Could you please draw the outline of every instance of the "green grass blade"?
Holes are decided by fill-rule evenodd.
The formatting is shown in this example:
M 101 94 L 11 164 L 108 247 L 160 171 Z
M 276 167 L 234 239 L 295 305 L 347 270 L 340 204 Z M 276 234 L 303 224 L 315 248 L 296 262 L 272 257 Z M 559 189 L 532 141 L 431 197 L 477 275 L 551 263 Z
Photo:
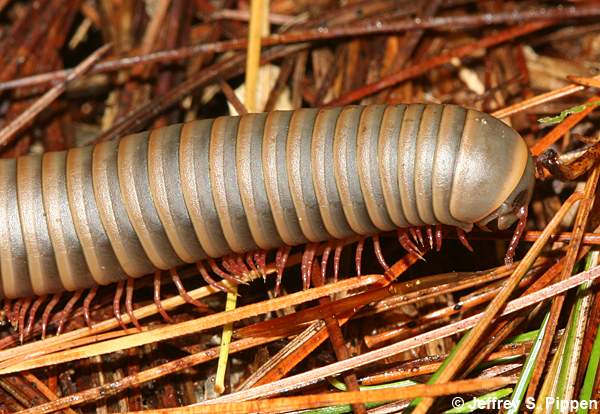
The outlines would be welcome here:
M 557 386 L 556 396 L 563 401 L 571 401 L 574 397 L 575 385 L 583 341 L 584 337 L 592 301 L 591 286 L 591 281 L 580 286 L 577 291 L 577 297 L 572 309 L 568 326 L 565 349 Z M 598 251 L 593 251 L 587 255 L 585 266 L 585 270 L 589 270 L 597 264 L 598 258 Z
M 523 399 L 524 397 L 536 364 L 536 362 L 542 343 L 546 326 L 548 322 L 550 314 L 548 310 L 543 320 L 537 335 L 533 344 L 530 352 L 526 359 L 525 363 L 518 381 L 511 396 L 509 408 L 506 414 L 516 414 L 523 403 Z
M 580 392 L 579 401 L 591 401 L 594 388 L 594 384 L 600 362 L 600 328 L 596 334 L 586 372 L 583 385 Z M 589 409 L 582 406 L 578 409 L 577 414 L 586 414 Z

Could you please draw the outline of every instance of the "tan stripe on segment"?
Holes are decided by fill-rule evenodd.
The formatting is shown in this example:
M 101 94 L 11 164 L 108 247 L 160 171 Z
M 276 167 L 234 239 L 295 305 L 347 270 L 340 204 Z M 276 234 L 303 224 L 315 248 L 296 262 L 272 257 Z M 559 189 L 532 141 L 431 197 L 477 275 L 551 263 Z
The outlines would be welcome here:
M 138 277 L 153 272 L 155 269 L 145 253 L 133 228 L 123 202 L 118 178 L 117 161 L 118 141 L 108 141 L 99 144 L 94 147 L 92 158 L 92 169 L 94 193 L 99 214 L 116 256 L 125 272 L 132 277 Z
M 417 136 L 415 162 L 414 183 L 418 213 L 422 221 L 428 224 L 436 224 L 437 222 L 433 209 L 432 190 L 432 180 L 437 139 L 442 114 L 443 106 L 442 105 L 425 105 L 422 115 Z
M 243 203 L 252 237 L 260 248 L 267 250 L 280 247 L 283 243 L 277 231 L 267 196 L 263 175 L 262 154 L 262 144 L 267 113 L 261 114 L 249 114 L 241 117 L 238 130 L 236 149 L 236 161 L 237 178 L 241 199 Z
M 211 189 L 225 238 L 231 250 L 237 253 L 242 253 L 254 250 L 258 247 L 252 238 L 239 192 L 237 181 L 235 153 L 236 153 L 236 141 L 239 121 L 239 117 L 230 117 L 225 116 L 215 119 L 210 136 L 209 158 L 211 185 Z
M 307 239 L 302 233 L 290 191 L 286 162 L 286 146 L 290 122 L 293 111 L 276 111 L 268 114 L 265 124 L 262 153 L 263 159 L 263 172 L 265 183 L 265 187 L 278 233 L 285 244 L 292 246 L 306 243 Z
M 24 240 L 26 249 L 31 285 L 35 294 L 40 295 L 59 292 L 64 290 L 59 276 L 46 221 L 42 197 L 41 176 L 42 169 L 41 156 L 36 154 L 17 158 L 17 195 Z
M 66 184 L 69 208 L 77 235 L 82 247 L 87 265 L 96 283 L 102 285 L 106 285 L 123 279 L 127 276 L 118 261 L 102 223 L 96 203 L 92 181 L 92 155 L 93 147 L 89 146 L 68 150 L 66 158 Z
M 407 106 L 403 119 L 399 136 L 398 151 L 398 181 L 400 192 L 400 197 L 404 215 L 411 225 L 416 226 L 428 224 L 422 221 L 418 213 L 415 188 L 415 156 L 417 149 L 417 136 L 422 114 L 425 106 L 421 104 L 412 104 Z
M 434 213 L 437 220 L 444 224 L 464 228 L 469 228 L 468 224 L 455 220 L 450 211 L 450 201 L 455 164 L 459 149 L 467 111 L 463 108 L 455 105 L 445 105 L 443 111 L 439 130 L 432 176 L 432 197 Z
M 397 227 L 402 228 L 409 227 L 410 223 L 407 220 L 402 209 L 398 178 L 399 137 L 404 115 L 406 109 L 406 105 L 398 105 L 396 106 L 387 106 L 384 112 L 381 124 L 378 148 L 379 170 L 379 175 L 386 208 L 389 214 L 391 219 Z
M 336 185 L 333 164 L 333 143 L 336 124 L 342 108 L 324 108 L 319 111 L 315 120 L 311 149 L 311 164 L 312 176 L 321 216 L 327 232 L 335 238 L 340 239 L 348 238 L 354 234 L 345 217 L 340 196 Z
M 184 198 L 196 235 L 204 251 L 212 258 L 225 256 L 231 252 L 223 233 L 211 191 L 209 155 L 210 136 L 213 119 L 189 122 L 183 125 L 181 132 L 179 152 L 181 185 Z
M 24 243 L 17 199 L 16 176 L 16 159 L 0 159 L 0 268 L 2 283 L 3 298 L 19 298 L 31 296 L 33 291 L 29 274 L 26 249 Z
M 148 174 L 148 138 L 149 132 L 144 132 L 127 136 L 120 140 L 117 161 L 119 182 L 124 203 L 132 225 L 148 257 L 155 267 L 161 269 L 168 269 L 182 264 L 182 260 L 178 258 L 170 244 L 150 195 L 150 188 Z
M 369 216 L 361 189 L 357 170 L 359 166 L 357 162 L 357 137 L 360 118 L 363 108 L 358 106 L 350 106 L 344 108 L 339 116 L 335 131 L 333 160 L 335 177 L 345 216 L 350 226 L 355 233 L 363 235 L 374 234 L 377 230 Z
M 392 231 L 395 227 L 386 208 L 385 203 L 382 186 L 379 176 L 379 171 L 378 146 L 383 115 L 386 105 L 370 105 L 365 107 L 361 114 L 358 128 L 357 143 L 357 170 L 361 189 L 369 216 L 374 225 L 381 231 Z
M 95 284 L 84 257 L 81 245 L 74 227 L 71 211 L 68 207 L 69 204 L 66 185 L 66 151 L 48 152 L 43 155 L 42 162 L 42 176 L 43 200 L 49 232 L 60 277 L 64 287 L 70 291 L 91 287 Z
M 325 228 L 319 209 L 311 172 L 311 144 L 315 120 L 318 109 L 298 109 L 293 112 L 289 127 L 286 145 L 286 163 L 289 185 L 300 227 L 305 237 L 312 242 L 322 241 L 331 238 Z
M 181 188 L 179 169 L 179 146 L 182 124 L 177 124 L 151 131 L 148 146 L 148 172 L 150 193 L 156 209 L 170 243 L 178 257 L 189 264 L 208 257 L 202 249 L 196 237 L 188 211 L 186 207 Z

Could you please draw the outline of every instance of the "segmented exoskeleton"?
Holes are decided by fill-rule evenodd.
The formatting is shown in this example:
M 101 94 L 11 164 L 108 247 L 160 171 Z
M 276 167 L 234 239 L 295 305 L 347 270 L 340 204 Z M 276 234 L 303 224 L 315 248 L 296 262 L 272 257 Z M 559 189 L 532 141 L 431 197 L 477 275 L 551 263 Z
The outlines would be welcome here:
M 469 232 L 475 223 L 483 227 L 497 217 L 500 230 L 508 228 L 531 197 L 534 181 L 533 164 L 524 140 L 511 128 L 487 114 L 451 105 L 413 104 L 295 110 L 222 117 L 179 124 L 88 147 L 0 160 L 0 265 L 2 297 L 17 298 L 83 289 L 190 263 L 278 248 L 428 225 L 450 225 Z

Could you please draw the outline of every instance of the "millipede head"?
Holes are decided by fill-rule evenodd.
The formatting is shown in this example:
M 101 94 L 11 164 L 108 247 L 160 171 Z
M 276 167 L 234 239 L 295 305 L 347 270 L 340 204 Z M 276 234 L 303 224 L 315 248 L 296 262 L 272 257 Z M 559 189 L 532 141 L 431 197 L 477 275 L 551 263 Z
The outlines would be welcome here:
M 532 197 L 535 181 L 535 171 L 534 164 L 531 157 L 529 157 L 527 165 L 519 182 L 511 194 L 502 204 L 498 209 L 481 221 L 477 222 L 479 226 L 484 227 L 493 220 L 497 218 L 497 228 L 500 230 L 505 230 L 520 219 L 520 214 L 524 207 L 527 207 Z

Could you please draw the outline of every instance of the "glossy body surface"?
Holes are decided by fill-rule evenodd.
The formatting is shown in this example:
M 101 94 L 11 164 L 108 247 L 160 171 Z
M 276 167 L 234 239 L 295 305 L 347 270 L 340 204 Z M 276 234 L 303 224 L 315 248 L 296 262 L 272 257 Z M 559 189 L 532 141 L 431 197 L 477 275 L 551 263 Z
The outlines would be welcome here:
M 514 223 L 516 210 L 529 202 L 533 185 L 533 165 L 525 142 L 513 129 L 489 115 L 451 105 L 413 104 L 392 106 L 380 105 L 288 111 L 195 121 L 128 136 L 116 142 L 106 142 L 96 146 L 23 157 L 16 160 L 0 160 L 0 266 L 2 297 L 14 298 L 85 288 L 201 260 L 254 251 L 376 233 L 414 226 L 444 224 L 470 230 L 474 224 L 484 225 L 497 217 L 500 229 Z

